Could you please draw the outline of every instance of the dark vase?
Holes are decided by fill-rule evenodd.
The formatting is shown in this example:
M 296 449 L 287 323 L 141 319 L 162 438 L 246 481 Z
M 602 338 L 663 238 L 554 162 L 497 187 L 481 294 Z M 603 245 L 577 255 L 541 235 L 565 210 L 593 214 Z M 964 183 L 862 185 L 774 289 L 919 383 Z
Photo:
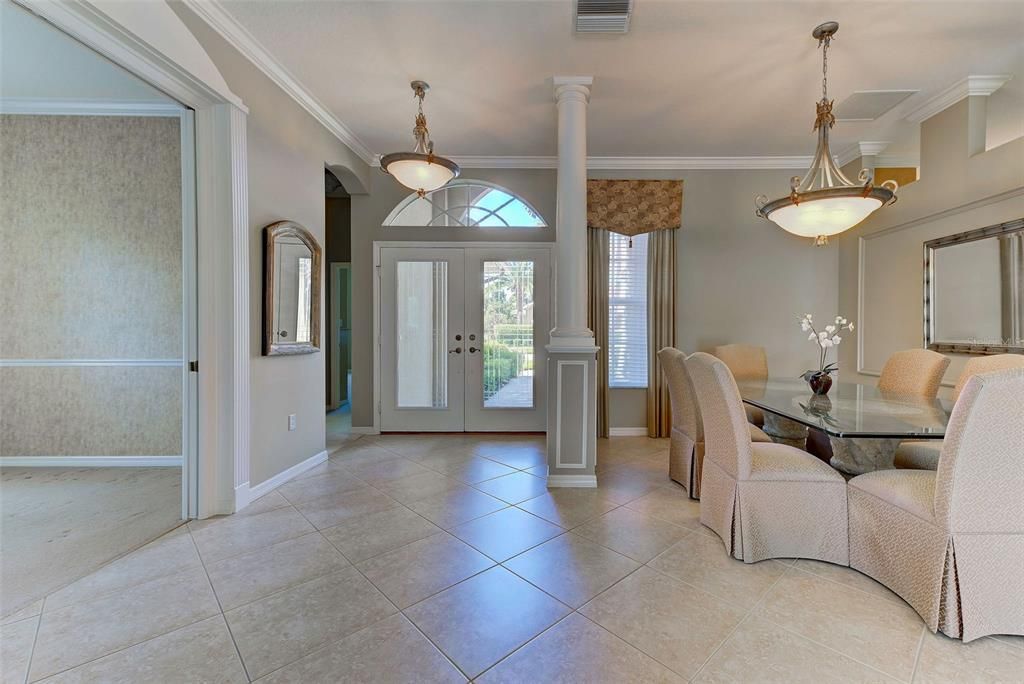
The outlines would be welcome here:
M 808 383 L 814 394 L 821 396 L 826 395 L 832 386 L 832 379 L 828 373 L 813 373 L 808 379 Z

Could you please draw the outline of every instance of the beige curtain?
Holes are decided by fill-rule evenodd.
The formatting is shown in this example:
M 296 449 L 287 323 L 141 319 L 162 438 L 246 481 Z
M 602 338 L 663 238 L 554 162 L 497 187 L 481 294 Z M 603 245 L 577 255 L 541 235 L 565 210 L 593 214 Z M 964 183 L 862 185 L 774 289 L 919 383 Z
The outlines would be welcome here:
M 597 416 L 597 437 L 607 437 L 609 428 L 608 411 L 609 396 L 608 381 L 608 284 L 609 258 L 609 233 L 604 230 L 588 230 L 588 326 L 594 334 L 595 345 L 599 347 L 596 372 Z
M 675 347 L 676 237 L 676 229 L 657 230 L 648 234 L 648 365 L 647 420 L 648 437 L 670 437 L 672 423 L 668 384 L 657 352 L 666 347 Z

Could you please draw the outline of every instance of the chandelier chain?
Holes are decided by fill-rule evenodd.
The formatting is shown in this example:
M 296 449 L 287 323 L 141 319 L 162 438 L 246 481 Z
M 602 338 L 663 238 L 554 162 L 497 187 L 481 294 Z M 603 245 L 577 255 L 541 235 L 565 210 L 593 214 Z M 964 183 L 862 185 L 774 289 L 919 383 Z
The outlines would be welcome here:
M 822 100 L 827 102 L 827 70 L 828 66 L 827 61 L 827 55 L 831 40 L 831 35 L 827 35 L 819 39 L 819 45 L 822 49 L 822 70 L 823 74 L 822 85 Z

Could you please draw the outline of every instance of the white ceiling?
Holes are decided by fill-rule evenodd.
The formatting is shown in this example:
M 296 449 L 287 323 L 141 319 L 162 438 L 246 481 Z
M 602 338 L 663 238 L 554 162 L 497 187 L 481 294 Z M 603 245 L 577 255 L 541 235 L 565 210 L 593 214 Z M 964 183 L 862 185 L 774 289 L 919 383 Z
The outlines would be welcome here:
M 946 1 L 825 2 L 637 0 L 628 35 L 580 35 L 573 33 L 573 0 L 464 0 L 289 2 L 281 0 L 223 0 L 224 9 L 375 154 L 409 148 L 414 104 L 407 82 L 418 77 L 432 84 L 425 108 L 439 154 L 521 156 L 555 154 L 556 122 L 551 83 L 552 75 L 587 75 L 595 77 L 589 115 L 589 154 L 596 156 L 751 156 L 812 154 L 814 103 L 820 95 L 820 54 L 809 30 L 824 20 L 837 20 L 842 25 L 830 55 L 830 94 L 839 102 L 856 90 L 915 89 L 920 91 L 875 122 L 841 122 L 834 131 L 834 153 L 865 140 L 893 140 L 895 150 L 916 139 L 917 127 L 903 120 L 904 115 L 953 83 L 970 74 L 1011 74 L 1024 81 L 1024 2 Z M 1014 87 L 1010 110 L 1024 111 L 1024 91 Z
M 143 103 L 173 103 L 172 99 L 28 11 L 6 0 L 0 0 L 0 98 L 9 99 L 88 101 L 92 102 L 109 101 Z

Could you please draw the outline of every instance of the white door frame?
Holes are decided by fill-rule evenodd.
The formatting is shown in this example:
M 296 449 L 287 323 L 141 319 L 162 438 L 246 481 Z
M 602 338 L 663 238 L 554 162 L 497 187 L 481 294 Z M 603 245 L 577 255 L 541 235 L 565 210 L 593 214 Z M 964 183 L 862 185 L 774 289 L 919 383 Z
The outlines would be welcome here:
M 373 379 L 374 399 L 372 434 L 379 434 L 382 404 L 381 381 L 381 336 L 380 332 L 381 312 L 381 250 L 385 248 L 453 248 L 467 249 L 476 248 L 544 249 L 550 252 L 549 296 L 551 303 L 552 321 L 554 317 L 556 263 L 555 242 L 500 242 L 478 241 L 373 241 L 373 263 L 374 267 L 372 317 L 373 349 Z
M 194 110 L 196 250 L 198 299 L 192 321 L 197 327 L 197 360 L 200 367 L 189 384 L 196 397 L 199 418 L 195 423 L 195 463 L 186 464 L 189 480 L 188 517 L 202 517 L 233 512 L 249 503 L 250 365 L 251 344 L 249 326 L 249 236 L 246 125 L 247 108 L 237 96 L 208 82 L 191 67 L 179 62 L 160 46 L 166 44 L 168 34 L 152 24 L 154 15 L 148 9 L 141 13 L 130 7 L 109 7 L 119 12 L 120 20 L 85 0 L 14 0 L 22 6 L 130 72 Z M 197 65 L 210 64 L 205 54 Z M 166 50 L 190 48 L 176 45 Z

